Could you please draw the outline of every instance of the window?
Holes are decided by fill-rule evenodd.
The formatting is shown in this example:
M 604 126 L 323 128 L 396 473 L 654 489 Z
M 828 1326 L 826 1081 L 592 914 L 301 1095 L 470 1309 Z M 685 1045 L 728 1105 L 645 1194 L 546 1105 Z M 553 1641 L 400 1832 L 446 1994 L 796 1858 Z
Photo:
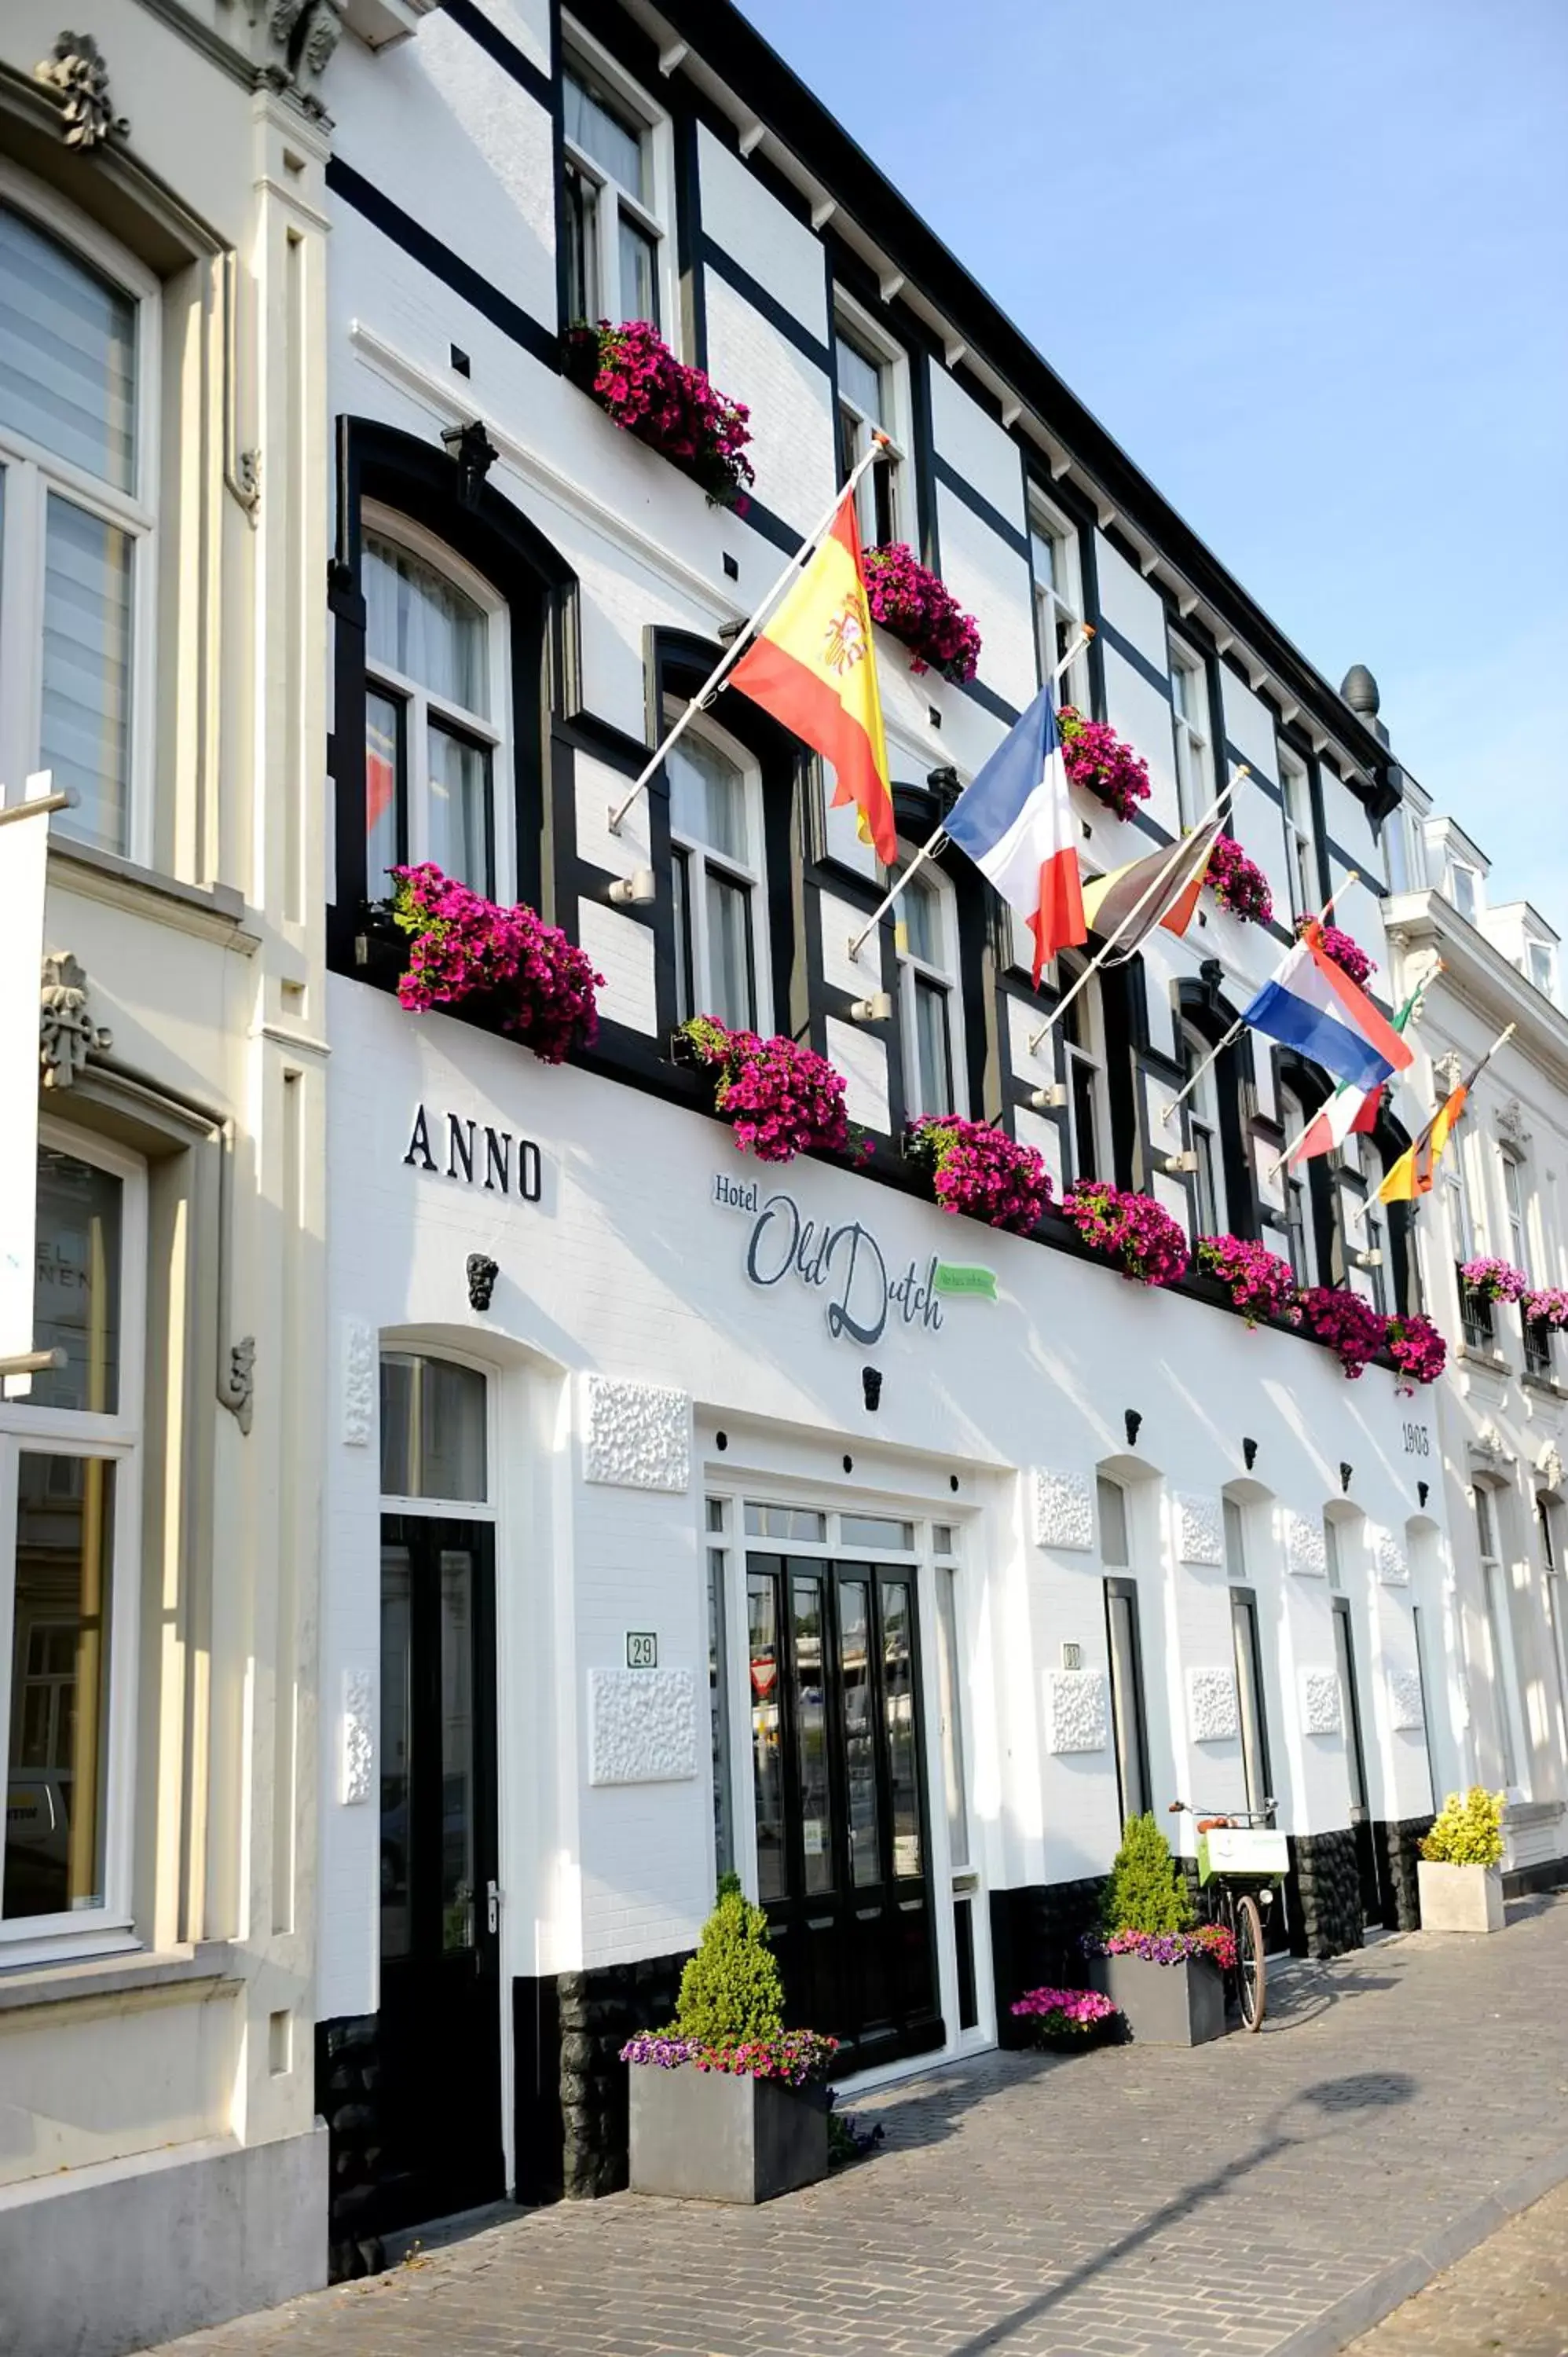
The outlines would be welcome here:
M 1493 1492 L 1484 1482 L 1476 1483 L 1475 1502 L 1483 1597 L 1488 1641 L 1488 1665 L 1496 1726 L 1506 1785 L 1512 1790 L 1520 1788 L 1519 1754 L 1514 1737 L 1512 1687 L 1513 1663 L 1508 1612 L 1506 1573 L 1500 1554 L 1497 1504 Z
M 1523 1320 L 1522 1330 L 1525 1373 L 1548 1381 L 1552 1377 L 1552 1326 L 1544 1318 L 1528 1318 Z
M 34 1332 L 36 1348 L 63 1348 L 67 1363 L 34 1376 L 27 1395 L 0 1402 L 0 1495 L 15 1501 L 0 1531 L 0 1629 L 10 1628 L 0 1659 L 0 1722 L 7 1730 L 6 1818 L 0 1858 L 0 1940 L 80 1945 L 82 1932 L 128 1927 L 140 1467 L 141 1300 L 145 1258 L 145 1193 L 139 1164 L 48 1124 L 38 1146 Z
M 1283 1201 L 1285 1222 L 1287 1255 L 1298 1286 L 1316 1284 L 1316 1258 L 1308 1164 L 1300 1161 L 1291 1164 L 1283 1175 Z M 1280 1091 L 1280 1119 L 1287 1142 L 1299 1136 L 1305 1125 L 1305 1114 L 1300 1099 L 1289 1091 Z
M 1036 494 L 1030 501 L 1031 563 L 1037 659 L 1042 680 L 1049 678 L 1082 630 L 1085 614 L 1079 540 L 1076 529 Z M 1090 705 L 1087 652 L 1080 651 L 1058 685 L 1055 697 L 1057 706 L 1070 704 L 1087 713 Z
M 708 1498 L 705 1504 L 707 1580 L 707 1610 L 715 1872 L 720 1876 L 735 1868 L 730 1723 L 726 1633 L 726 1551 L 723 1542 L 727 1510 L 725 1501 Z
M 1227 1227 L 1215 1063 L 1209 1063 L 1187 1101 L 1187 1133 L 1191 1151 L 1196 1157 L 1192 1200 L 1194 1240 L 1224 1232 Z M 1209 1043 L 1191 1024 L 1181 1025 L 1181 1042 L 1184 1073 L 1188 1080 L 1203 1067 L 1211 1051 Z
M 903 514 L 901 455 L 907 440 L 903 429 L 903 357 L 840 296 L 835 317 L 834 352 L 837 390 L 837 457 L 841 481 L 846 478 L 871 446 L 872 432 L 879 429 L 889 436 L 891 449 L 863 479 L 855 499 L 862 540 L 867 547 L 910 537 L 913 521 Z
M 909 1118 L 959 1111 L 954 1039 L 957 974 L 956 921 L 947 887 L 929 866 L 921 866 L 900 897 L 897 929 L 906 1104 Z
M 479 1372 L 446 1360 L 394 1351 L 383 1353 L 381 1362 L 381 1459 L 382 1497 L 483 1504 L 488 1495 L 485 1378 Z
M 939 1686 L 950 1870 L 955 1874 L 967 1870 L 971 1863 L 971 1831 L 967 1800 L 967 1781 L 963 1735 L 959 1627 L 958 1573 L 950 1563 L 937 1567 Z
M 1126 1493 L 1118 1482 L 1100 1475 L 1096 1487 L 1101 1562 L 1106 1568 L 1104 1589 L 1112 1719 L 1122 1823 L 1147 1811 L 1153 1806 L 1143 1676 L 1136 1581 L 1128 1575 L 1130 1554 Z
M 1179 814 L 1184 824 L 1192 825 L 1201 818 L 1213 800 L 1215 790 L 1207 669 L 1197 651 L 1173 637 L 1170 647 L 1173 726 L 1175 737 Z
M 1337 1524 L 1331 1517 L 1325 1515 L 1322 1527 L 1325 1548 L 1326 1574 L 1328 1587 L 1333 1593 L 1342 1592 L 1343 1585 L 1341 1555 Z
M 1458 912 L 1473 924 L 1477 919 L 1479 908 L 1479 876 L 1477 870 L 1465 862 L 1450 857 L 1447 868 L 1448 897 Z
M 511 885 L 508 813 L 510 763 L 502 716 L 508 707 L 505 610 L 489 588 L 459 560 L 399 520 L 395 536 L 368 511 L 360 570 L 367 611 L 366 770 L 367 890 L 372 899 L 385 896 L 387 870 L 400 862 L 433 861 L 447 875 L 491 899 L 505 899 Z
M 1522 969 L 1533 986 L 1550 1000 L 1556 1002 L 1556 952 L 1552 944 L 1536 939 L 1526 937 Z
M 759 775 L 738 744 L 717 732 L 689 729 L 668 753 L 676 953 L 677 1020 L 708 1013 L 733 1028 L 768 1029 L 765 962 L 757 955 L 757 912 L 765 903 Z
M 1293 915 L 1298 916 L 1317 910 L 1320 904 L 1314 856 L 1309 777 L 1306 765 L 1282 744 L 1279 754 L 1287 873 Z
M 1246 1587 L 1230 1587 L 1232 1635 L 1247 1809 L 1253 1813 L 1264 1813 L 1273 1800 L 1266 1720 L 1262 1652 L 1255 1595 Z
M 1518 1156 L 1505 1151 L 1501 1156 L 1504 1199 L 1509 1239 L 1508 1256 L 1514 1266 L 1523 1271 L 1529 1271 L 1530 1260 L 1523 1169 Z
M 1568 1591 L 1558 1561 L 1557 1536 L 1553 1523 L 1554 1508 L 1552 1501 L 1543 1494 L 1537 1497 L 1537 1512 L 1546 1615 L 1551 1631 L 1560 1706 L 1559 1732 L 1568 1759 Z
M 155 283 L 86 223 L 67 242 L 46 221 L 64 226 L 64 209 L 50 204 L 46 217 L 0 200 L 0 790 L 19 800 L 28 772 L 52 770 L 55 786 L 77 791 L 79 807 L 56 814 L 55 828 L 109 852 L 147 857 L 152 836 L 144 785 L 149 770 L 157 427 Z
M 1112 1177 L 1109 1125 L 1104 1071 L 1102 1014 L 1099 980 L 1093 981 L 1075 997 L 1058 1027 L 1062 1042 L 1072 1179 Z M 1078 979 L 1083 968 L 1079 961 L 1063 956 L 1057 966 L 1061 993 L 1065 994 Z
M 564 242 L 569 323 L 640 319 L 661 326 L 665 232 L 660 185 L 663 178 L 660 117 L 625 84 L 612 89 L 609 71 L 567 57 L 563 74 Z

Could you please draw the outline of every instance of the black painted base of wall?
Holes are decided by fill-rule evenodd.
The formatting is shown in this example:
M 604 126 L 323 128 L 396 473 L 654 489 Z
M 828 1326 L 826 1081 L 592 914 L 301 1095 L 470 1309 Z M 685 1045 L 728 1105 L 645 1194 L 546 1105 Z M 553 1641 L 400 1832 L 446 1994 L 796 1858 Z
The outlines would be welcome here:
M 1568 1885 L 1568 1857 L 1559 1857 L 1528 1867 L 1508 1870 L 1503 1876 L 1503 1889 L 1505 1900 L 1556 1889 Z
M 1364 1906 L 1356 1831 L 1347 1826 L 1318 1834 L 1288 1836 L 1290 1867 L 1287 1887 L 1292 1953 L 1325 1959 L 1364 1945 Z
M 998 2044 L 1006 2049 L 1021 2049 L 1033 2044 L 1030 2024 L 1015 2020 L 1009 2007 L 1024 1992 L 1041 1986 L 1087 1986 L 1086 1964 L 1081 1945 L 1082 1934 L 1096 1928 L 1104 1878 L 1098 1876 L 1052 1885 L 1026 1886 L 990 1892 L 990 1913 Z
M 1373 1826 L 1386 1898 L 1382 1920 L 1388 1929 L 1409 1932 L 1421 1928 L 1417 1867 L 1420 1843 L 1434 1824 L 1431 1813 L 1402 1821 L 1379 1821 Z
M 336 2282 L 378 2273 L 385 2264 L 379 2212 L 380 2170 L 383 2143 L 377 2092 L 381 2074 L 374 2016 L 340 2018 L 317 2024 L 315 2053 L 315 2101 L 328 2131 L 329 2204 L 328 2248 L 329 2281 Z
M 596 1968 L 548 1978 L 514 1981 L 516 2198 L 525 2202 L 601 2196 L 626 2189 L 628 2176 L 628 2084 L 619 2050 L 633 2033 L 667 2025 L 674 2015 L 685 1953 Z

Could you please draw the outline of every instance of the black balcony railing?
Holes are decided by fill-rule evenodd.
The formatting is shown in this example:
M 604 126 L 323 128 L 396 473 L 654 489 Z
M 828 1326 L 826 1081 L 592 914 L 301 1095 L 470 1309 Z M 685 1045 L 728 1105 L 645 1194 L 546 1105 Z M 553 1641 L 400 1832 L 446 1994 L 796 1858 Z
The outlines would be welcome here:
M 1465 1345 L 1472 1349 L 1489 1352 L 1494 1343 L 1493 1305 L 1488 1297 L 1464 1277 L 1461 1268 L 1456 1270 L 1459 1296 L 1462 1336 Z
M 1524 1372 L 1528 1374 L 1547 1381 L 1552 1379 L 1553 1371 L 1552 1357 L 1552 1327 L 1544 1318 L 1526 1318 L 1523 1325 Z

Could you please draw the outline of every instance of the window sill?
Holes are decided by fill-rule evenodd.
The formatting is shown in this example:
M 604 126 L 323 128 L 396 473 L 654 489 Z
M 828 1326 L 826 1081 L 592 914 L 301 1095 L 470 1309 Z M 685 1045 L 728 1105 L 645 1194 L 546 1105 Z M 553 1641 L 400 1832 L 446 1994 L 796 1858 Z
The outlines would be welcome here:
M 15 1968 L 6 1967 L 0 1949 L 0 2013 L 84 2001 L 166 1988 L 238 1981 L 233 1946 L 227 1942 L 210 1942 L 160 1951 L 132 1949 L 67 1962 L 37 1963 Z
M 1568 1386 L 1551 1376 L 1527 1371 L 1520 1375 L 1521 1387 L 1533 1394 L 1559 1404 L 1568 1401 Z
M 158 921 L 249 953 L 260 946 L 260 937 L 244 927 L 245 904 L 240 892 L 231 886 L 195 887 L 89 845 L 54 835 L 48 845 L 51 870 L 57 863 L 66 871 L 59 879 L 66 888 L 90 898 L 138 913 L 155 915 Z
M 1457 1361 L 1477 1366 L 1495 1375 L 1506 1377 L 1514 1372 L 1506 1353 L 1499 1350 L 1487 1350 L 1462 1342 L 1456 1348 L 1454 1355 Z
M 1506 1828 L 1521 1829 L 1557 1823 L 1568 1810 L 1568 1804 L 1557 1800 L 1540 1802 L 1510 1798 L 1505 1806 L 1503 1821 Z

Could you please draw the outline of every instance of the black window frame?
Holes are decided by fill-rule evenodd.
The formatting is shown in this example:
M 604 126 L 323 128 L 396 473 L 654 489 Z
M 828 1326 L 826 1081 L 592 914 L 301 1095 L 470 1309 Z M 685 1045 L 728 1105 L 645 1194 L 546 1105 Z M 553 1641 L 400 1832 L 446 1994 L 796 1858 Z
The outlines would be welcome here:
M 1102 1579 L 1107 1652 L 1107 1680 L 1111 1694 L 1112 1752 L 1115 1759 L 1119 1807 L 1122 1826 L 1130 1821 L 1122 1768 L 1121 1752 L 1115 1736 L 1117 1683 L 1111 1607 L 1113 1598 L 1128 1604 L 1132 1648 L 1132 1723 L 1137 1764 L 1147 1808 L 1153 1810 L 1154 1797 L 1150 1760 L 1138 1586 L 1137 1580 L 1123 1574 L 1104 1574 Z

